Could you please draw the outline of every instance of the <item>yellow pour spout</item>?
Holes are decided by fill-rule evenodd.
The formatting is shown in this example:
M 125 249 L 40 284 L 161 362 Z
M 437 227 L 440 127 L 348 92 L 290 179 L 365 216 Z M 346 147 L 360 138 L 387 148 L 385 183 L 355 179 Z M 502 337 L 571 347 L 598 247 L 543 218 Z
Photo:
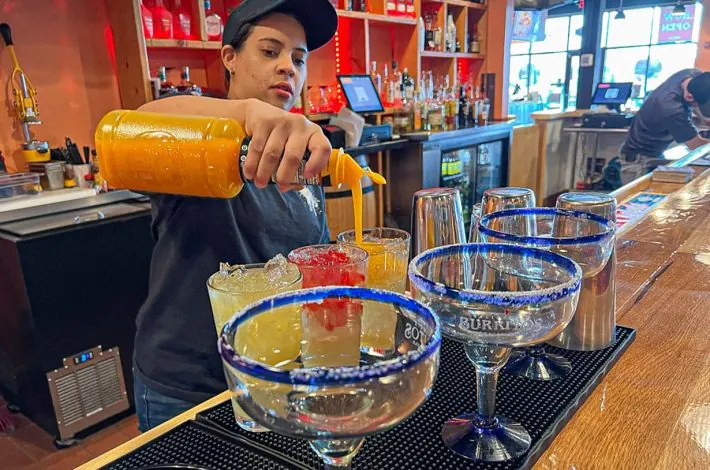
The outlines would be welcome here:
M 373 171 L 368 167 L 363 168 L 349 155 L 344 153 L 342 149 L 332 150 L 327 170 L 324 176 L 329 175 L 332 187 L 340 187 L 343 183 L 351 189 L 353 201 L 354 218 L 356 239 L 356 243 L 362 243 L 363 216 L 362 211 L 362 185 L 361 180 L 364 175 L 371 179 L 373 183 L 380 185 L 386 184 L 386 179 L 381 175 Z

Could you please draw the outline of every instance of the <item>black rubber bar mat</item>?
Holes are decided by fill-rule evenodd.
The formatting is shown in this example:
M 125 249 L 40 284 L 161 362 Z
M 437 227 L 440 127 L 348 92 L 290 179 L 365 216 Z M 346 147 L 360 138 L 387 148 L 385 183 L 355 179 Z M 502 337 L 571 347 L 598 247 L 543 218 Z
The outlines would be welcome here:
M 234 470 L 253 469 L 284 470 L 309 470 L 307 467 L 272 450 L 264 448 L 258 444 L 230 436 L 211 426 L 195 421 L 187 421 L 129 454 L 104 467 L 105 470 L 141 470 L 178 468 L 200 470 Z
M 534 464 L 634 339 L 636 330 L 618 326 L 616 344 L 604 350 L 589 352 L 568 351 L 545 345 L 546 350 L 562 355 L 571 361 L 573 369 L 568 377 L 546 382 L 539 382 L 500 373 L 496 406 L 497 413 L 520 422 L 532 436 L 532 446 L 527 454 L 515 460 L 498 463 L 480 463 L 459 456 L 444 446 L 440 435 L 443 424 L 450 418 L 476 409 L 474 367 L 467 358 L 461 345 L 445 339 L 442 344 L 441 363 L 432 395 L 414 415 L 390 431 L 367 438 L 365 444 L 353 461 L 352 470 L 417 469 L 474 469 L 497 470 L 528 469 Z M 305 441 L 286 437 L 273 433 L 247 433 L 236 425 L 231 403 L 228 401 L 198 414 L 197 419 L 235 437 L 251 440 L 313 469 L 323 469 L 323 465 Z M 244 466 L 240 468 L 262 468 Z

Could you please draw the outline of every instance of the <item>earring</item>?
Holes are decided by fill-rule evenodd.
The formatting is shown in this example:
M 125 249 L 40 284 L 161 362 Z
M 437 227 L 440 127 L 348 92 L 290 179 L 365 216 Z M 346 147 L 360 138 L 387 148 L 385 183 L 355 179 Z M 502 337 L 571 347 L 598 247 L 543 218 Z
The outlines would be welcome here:
M 235 76 L 235 72 L 236 71 L 232 70 L 230 72 L 231 77 L 234 77 Z

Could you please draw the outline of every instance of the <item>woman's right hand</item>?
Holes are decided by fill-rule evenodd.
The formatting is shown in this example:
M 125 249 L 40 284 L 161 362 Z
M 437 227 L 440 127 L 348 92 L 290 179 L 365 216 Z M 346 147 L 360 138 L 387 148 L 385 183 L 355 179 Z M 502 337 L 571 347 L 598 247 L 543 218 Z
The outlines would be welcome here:
M 241 115 L 246 133 L 251 137 L 248 153 L 243 168 L 245 177 L 253 181 L 257 187 L 263 188 L 267 185 L 275 171 L 277 181 L 283 191 L 288 189 L 294 180 L 306 150 L 310 151 L 310 157 L 305 168 L 304 177 L 310 178 L 320 173 L 327 165 L 332 149 L 329 142 L 318 125 L 308 120 L 305 116 L 284 111 L 254 98 L 241 101 L 243 107 Z

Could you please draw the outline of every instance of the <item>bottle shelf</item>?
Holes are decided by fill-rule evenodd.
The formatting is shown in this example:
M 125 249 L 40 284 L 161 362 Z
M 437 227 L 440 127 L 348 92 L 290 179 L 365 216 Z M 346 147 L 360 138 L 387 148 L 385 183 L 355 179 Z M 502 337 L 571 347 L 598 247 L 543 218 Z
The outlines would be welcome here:
M 482 10 L 486 10 L 487 8 L 486 4 L 475 3 L 464 0 L 422 0 L 422 3 L 434 3 L 452 5 L 450 6 L 466 7 L 472 9 Z
M 403 17 L 361 12 L 344 10 L 336 10 L 339 17 L 365 20 L 376 23 L 415 25 L 417 24 L 417 19 L 409 17 Z
M 482 60 L 485 58 L 483 54 L 469 53 L 460 53 L 437 51 L 422 51 L 420 53 L 422 58 L 426 58 L 459 59 L 473 59 Z
M 195 40 L 173 39 L 146 39 L 146 47 L 151 48 L 187 49 L 217 50 L 221 49 L 222 45 L 219 41 L 203 41 Z

